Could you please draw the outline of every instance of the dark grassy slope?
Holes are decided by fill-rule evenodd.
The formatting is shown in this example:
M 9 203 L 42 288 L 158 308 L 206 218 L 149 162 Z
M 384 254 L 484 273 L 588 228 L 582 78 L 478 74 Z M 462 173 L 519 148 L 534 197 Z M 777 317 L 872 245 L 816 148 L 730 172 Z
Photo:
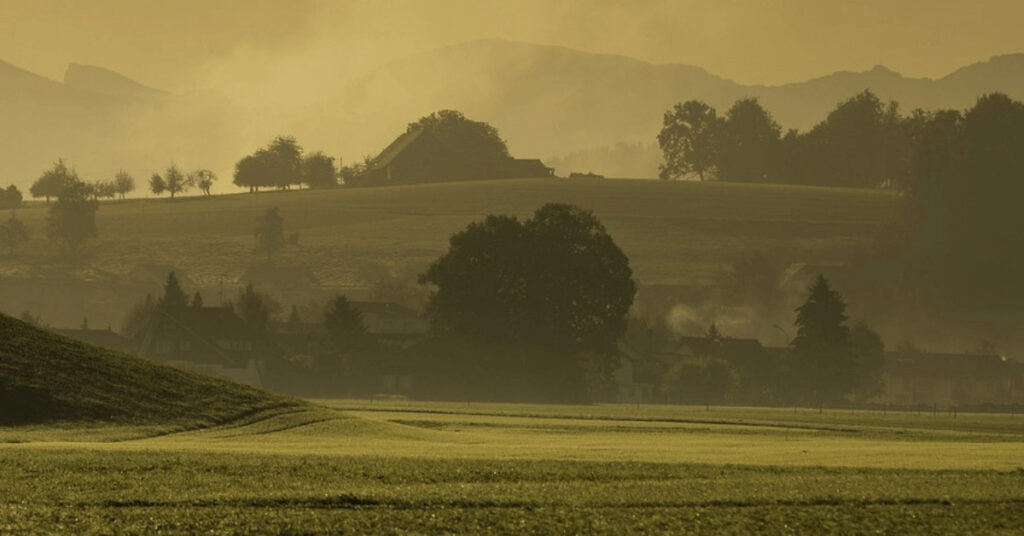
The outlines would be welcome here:
M 180 428 L 192 428 L 229 421 L 258 411 L 298 403 L 244 386 L 192 374 L 83 344 L 51 333 L 0 314 L 0 425 L 29 424 L 49 422 L 107 422 L 123 424 L 157 424 Z

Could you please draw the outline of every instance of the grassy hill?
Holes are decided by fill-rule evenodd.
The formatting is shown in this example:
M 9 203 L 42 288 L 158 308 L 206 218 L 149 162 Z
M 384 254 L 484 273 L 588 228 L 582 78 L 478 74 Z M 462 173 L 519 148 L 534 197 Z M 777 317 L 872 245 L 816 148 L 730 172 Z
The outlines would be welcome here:
M 291 400 L 239 385 L 196 375 L 82 344 L 0 314 L 0 425 L 51 423 L 109 423 L 172 429 L 193 428 L 230 421 L 265 410 L 293 405 Z
M 445 251 L 449 237 L 473 221 L 497 213 L 527 216 L 546 202 L 569 202 L 594 211 L 629 257 L 638 280 L 644 284 L 710 284 L 732 263 L 756 248 L 788 248 L 806 262 L 841 262 L 854 244 L 870 241 L 881 224 L 892 219 L 896 197 L 888 192 L 792 186 L 675 182 L 644 180 L 545 180 L 541 179 L 435 184 L 381 188 L 226 195 L 209 198 L 152 199 L 102 203 L 98 218 L 100 238 L 87 246 L 90 264 L 95 270 L 122 275 L 139 262 L 169 263 L 187 271 L 194 280 L 209 284 L 233 280 L 258 258 L 252 254 L 254 222 L 269 207 L 279 207 L 288 233 L 299 232 L 300 244 L 282 253 L 282 262 L 306 262 L 326 285 L 354 285 L 359 266 L 368 261 L 394 266 L 423 266 Z M 9 275 L 31 276 L 54 266 L 55 248 L 45 240 L 46 204 L 34 202 L 17 213 L 29 226 L 34 238 L 14 257 L 0 257 L 0 270 Z

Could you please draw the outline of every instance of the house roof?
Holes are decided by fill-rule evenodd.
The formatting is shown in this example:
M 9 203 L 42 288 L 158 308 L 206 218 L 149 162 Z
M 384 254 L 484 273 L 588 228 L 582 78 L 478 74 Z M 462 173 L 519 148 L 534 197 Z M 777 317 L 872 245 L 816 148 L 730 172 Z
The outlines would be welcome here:
M 425 130 L 421 128 L 407 131 L 399 136 L 380 153 L 371 163 L 370 169 L 379 169 L 384 168 L 391 164 L 406 148 L 423 135 Z

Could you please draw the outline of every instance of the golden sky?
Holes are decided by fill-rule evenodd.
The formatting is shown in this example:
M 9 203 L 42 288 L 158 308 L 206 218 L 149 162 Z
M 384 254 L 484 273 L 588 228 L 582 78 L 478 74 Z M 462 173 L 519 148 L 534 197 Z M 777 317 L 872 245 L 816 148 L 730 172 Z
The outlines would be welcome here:
M 360 73 L 384 60 L 463 41 L 489 37 L 566 46 L 592 52 L 620 54 L 658 63 L 675 62 L 696 65 L 740 82 L 774 84 L 803 80 L 839 70 L 866 70 L 879 63 L 910 76 L 940 77 L 961 66 L 999 54 L 1024 51 L 1024 1 L 882 0 L 638 0 L 617 2 L 602 0 L 416 0 L 352 0 L 0 0 L 0 59 L 58 80 L 70 61 L 105 66 L 153 86 L 178 91 L 200 88 L 228 91 L 237 86 L 254 87 L 269 80 L 314 83 L 318 77 Z

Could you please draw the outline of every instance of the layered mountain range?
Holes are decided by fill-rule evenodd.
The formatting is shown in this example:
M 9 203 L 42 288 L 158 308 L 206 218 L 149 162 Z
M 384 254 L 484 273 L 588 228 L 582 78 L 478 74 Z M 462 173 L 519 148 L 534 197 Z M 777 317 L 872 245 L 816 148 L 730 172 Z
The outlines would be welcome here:
M 649 63 L 628 57 L 588 53 L 565 48 L 489 39 L 451 46 L 388 63 L 322 92 L 324 102 L 309 102 L 281 111 L 271 102 L 257 109 L 238 107 L 229 97 L 212 94 L 173 95 L 138 83 L 125 76 L 102 68 L 72 64 L 60 83 L 0 61 L 0 183 L 26 186 L 59 156 L 67 159 L 91 178 L 105 178 L 123 167 L 143 176 L 174 161 L 186 166 L 211 167 L 223 176 L 230 176 L 232 163 L 276 133 L 296 135 L 304 146 L 351 159 L 379 151 L 412 121 L 437 109 L 452 108 L 495 126 L 517 156 L 546 158 L 622 143 L 653 143 L 664 113 L 673 103 L 697 98 L 724 112 L 738 97 L 757 97 L 785 128 L 807 129 L 819 121 L 839 102 L 865 89 L 900 103 L 902 110 L 970 107 L 979 95 L 998 90 L 1018 99 L 1024 98 L 1024 54 L 998 56 L 957 70 L 939 79 L 909 78 L 881 66 L 862 72 L 839 72 L 810 80 L 775 86 L 743 85 L 689 65 Z M 652 176 L 649 162 L 630 174 Z

